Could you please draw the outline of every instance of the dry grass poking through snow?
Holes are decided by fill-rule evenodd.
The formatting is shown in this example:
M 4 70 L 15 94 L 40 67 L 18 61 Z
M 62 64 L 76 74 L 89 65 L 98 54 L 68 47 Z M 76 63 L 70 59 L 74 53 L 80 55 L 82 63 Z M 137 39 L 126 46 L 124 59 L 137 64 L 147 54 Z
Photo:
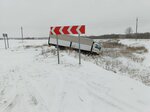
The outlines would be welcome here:
M 94 61 L 97 65 L 101 66 L 106 69 L 115 72 L 120 72 L 118 73 L 123 74 L 131 77 L 132 78 L 142 81 L 144 84 L 149 85 L 150 85 L 150 70 L 149 68 L 144 66 L 143 64 L 144 58 L 145 60 L 144 54 L 148 52 L 148 50 L 143 46 L 132 46 L 134 47 L 124 45 L 118 42 L 118 40 L 114 41 L 110 41 L 110 40 L 106 42 L 102 42 L 103 46 L 103 49 L 100 55 L 101 56 L 96 58 L 94 57 L 92 58 L 96 60 Z

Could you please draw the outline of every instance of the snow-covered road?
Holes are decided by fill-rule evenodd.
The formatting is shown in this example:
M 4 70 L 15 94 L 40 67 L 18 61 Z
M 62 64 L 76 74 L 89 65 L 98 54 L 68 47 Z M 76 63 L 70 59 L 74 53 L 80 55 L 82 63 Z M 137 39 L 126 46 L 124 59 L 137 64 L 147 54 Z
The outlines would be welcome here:
M 139 82 L 124 76 L 121 76 L 105 70 L 98 66 L 90 62 L 82 61 L 82 65 L 78 66 L 78 58 L 73 57 L 68 54 L 70 53 L 61 52 L 61 63 L 59 66 L 57 63 L 57 57 L 53 53 L 55 52 L 55 48 L 41 47 L 37 47 L 32 44 L 33 47 L 22 47 L 22 43 L 15 41 L 10 49 L 6 50 L 1 47 L 0 50 L 0 112 L 150 112 L 150 87 L 148 87 Z M 29 43 L 24 41 L 23 45 L 32 45 Z M 35 42 L 42 45 L 47 42 Z

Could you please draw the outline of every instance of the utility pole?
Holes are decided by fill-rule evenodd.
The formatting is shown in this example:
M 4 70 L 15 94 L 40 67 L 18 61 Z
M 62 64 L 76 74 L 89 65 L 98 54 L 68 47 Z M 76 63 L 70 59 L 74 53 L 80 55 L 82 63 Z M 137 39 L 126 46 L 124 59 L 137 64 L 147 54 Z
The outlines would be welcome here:
M 136 35 L 138 32 L 138 18 L 136 18 Z
M 21 27 L 21 31 L 22 43 L 23 41 L 23 27 Z

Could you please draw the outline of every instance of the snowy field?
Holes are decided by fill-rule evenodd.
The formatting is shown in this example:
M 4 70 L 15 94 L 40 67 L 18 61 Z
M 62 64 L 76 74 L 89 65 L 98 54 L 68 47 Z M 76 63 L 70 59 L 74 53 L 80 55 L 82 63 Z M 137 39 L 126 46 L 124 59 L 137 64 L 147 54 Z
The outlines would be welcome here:
M 99 56 L 96 56 L 86 57 L 85 60 L 89 60 L 99 66 L 109 71 L 122 75 L 127 76 L 136 80 L 140 81 L 144 84 L 150 86 L 150 47 L 150 40 L 138 40 L 126 39 L 124 40 L 100 40 L 100 43 L 103 45 L 102 52 Z M 99 41 L 98 39 L 97 41 Z
M 95 59 L 89 59 L 90 57 L 82 55 L 82 65 L 78 66 L 78 55 L 76 52 L 62 51 L 60 53 L 60 57 L 61 63 L 59 66 L 57 63 L 56 49 L 53 47 L 44 46 L 48 42 L 44 40 L 40 41 L 36 40 L 32 41 L 32 40 L 22 42 L 13 40 L 14 41 L 10 41 L 10 49 L 4 50 L 4 42 L 0 40 L 0 112 L 150 112 L 150 87 L 145 85 L 138 80 L 133 79 L 127 76 L 122 75 L 122 72 L 117 72 L 117 70 L 114 72 L 106 70 L 101 66 L 93 61 Z M 142 61 L 143 66 L 149 67 L 146 61 Z M 149 53 L 145 54 L 147 61 Z M 96 60 L 100 62 L 102 60 L 98 59 Z M 104 57 L 101 59 L 107 59 Z

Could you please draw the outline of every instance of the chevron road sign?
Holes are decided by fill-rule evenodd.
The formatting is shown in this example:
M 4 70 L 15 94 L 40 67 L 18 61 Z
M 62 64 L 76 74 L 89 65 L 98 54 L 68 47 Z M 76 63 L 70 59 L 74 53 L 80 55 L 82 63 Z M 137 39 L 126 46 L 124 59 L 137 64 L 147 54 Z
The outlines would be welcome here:
M 80 34 L 85 34 L 85 25 L 76 25 L 74 26 L 62 26 L 50 27 L 50 35 L 56 35 L 57 47 L 57 52 L 58 60 L 58 64 L 60 64 L 59 53 L 59 48 L 58 39 L 58 35 L 64 35 L 71 34 L 69 35 L 74 34 L 78 34 L 79 40 L 79 64 L 81 64 L 81 55 L 80 51 L 81 53 L 80 48 Z
M 77 25 L 75 26 L 62 26 L 50 27 L 50 34 L 53 35 L 61 35 L 74 34 L 85 34 L 85 25 Z

